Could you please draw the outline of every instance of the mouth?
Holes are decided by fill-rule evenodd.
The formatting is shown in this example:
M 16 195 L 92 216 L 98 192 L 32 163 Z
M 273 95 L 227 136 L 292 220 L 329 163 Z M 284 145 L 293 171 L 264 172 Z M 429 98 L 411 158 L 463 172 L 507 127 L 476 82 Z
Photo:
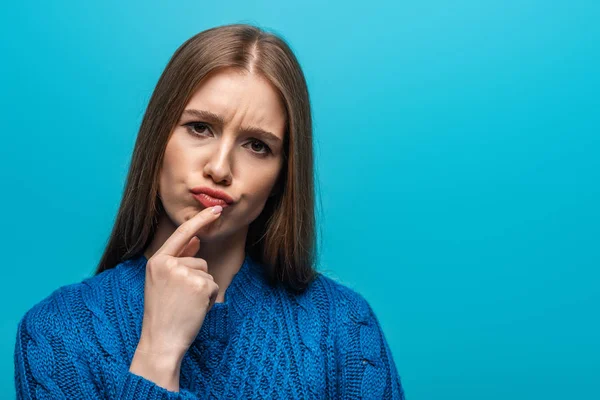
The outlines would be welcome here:
M 230 195 L 225 192 L 221 190 L 214 189 L 207 187 L 195 187 L 190 190 L 193 197 L 201 204 L 206 207 L 210 207 L 218 205 L 225 208 L 234 203 L 234 199 Z
M 192 194 L 193 197 L 200 203 L 207 208 L 210 207 L 218 205 L 222 206 L 224 208 L 228 207 L 229 205 L 225 200 L 217 198 L 215 198 L 203 193 L 199 194 Z

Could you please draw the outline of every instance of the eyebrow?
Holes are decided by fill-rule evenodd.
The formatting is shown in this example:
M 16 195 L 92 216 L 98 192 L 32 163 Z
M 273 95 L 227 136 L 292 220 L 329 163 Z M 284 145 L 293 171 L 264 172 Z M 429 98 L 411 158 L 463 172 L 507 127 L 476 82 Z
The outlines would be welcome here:
M 208 122 L 215 123 L 221 125 L 221 126 L 225 124 L 224 118 L 221 116 L 212 112 L 205 110 L 187 109 L 183 111 L 182 116 L 187 116 L 198 118 Z M 258 136 L 262 136 L 271 141 L 275 143 L 280 143 L 281 139 L 277 136 L 270 132 L 257 127 L 253 127 L 242 127 L 240 130 L 241 133 L 253 135 Z

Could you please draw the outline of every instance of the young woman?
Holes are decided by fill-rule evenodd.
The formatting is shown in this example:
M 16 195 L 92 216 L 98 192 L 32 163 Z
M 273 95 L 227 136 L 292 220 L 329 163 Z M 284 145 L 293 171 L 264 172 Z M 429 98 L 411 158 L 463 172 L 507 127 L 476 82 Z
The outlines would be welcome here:
M 176 51 L 159 80 L 142 121 L 116 223 L 95 275 L 79 283 L 59 288 L 27 312 L 19 323 L 15 354 L 15 381 L 18 398 L 204 399 L 209 398 L 341 398 L 404 399 L 403 387 L 388 345 L 372 308 L 360 294 L 316 271 L 312 131 L 309 95 L 300 65 L 284 40 L 251 25 L 235 24 L 208 29 L 189 39 Z

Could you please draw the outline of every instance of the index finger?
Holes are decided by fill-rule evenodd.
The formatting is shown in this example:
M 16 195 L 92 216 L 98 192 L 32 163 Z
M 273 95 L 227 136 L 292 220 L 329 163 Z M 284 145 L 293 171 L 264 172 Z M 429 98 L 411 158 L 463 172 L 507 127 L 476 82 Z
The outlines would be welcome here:
M 208 207 L 196 214 L 195 216 L 181 224 L 163 244 L 156 253 L 173 256 L 177 256 L 201 228 L 207 225 L 218 218 L 221 214 L 222 208 L 221 206 L 216 206 L 212 207 Z M 219 210 L 216 213 L 212 210 Z

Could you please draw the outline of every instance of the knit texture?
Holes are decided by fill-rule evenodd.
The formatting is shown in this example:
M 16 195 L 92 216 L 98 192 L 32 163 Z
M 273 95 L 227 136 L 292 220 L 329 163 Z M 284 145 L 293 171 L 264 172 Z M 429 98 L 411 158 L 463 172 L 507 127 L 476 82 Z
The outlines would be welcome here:
M 79 283 L 63 286 L 29 309 L 19 322 L 14 354 L 17 399 L 240 399 L 404 399 L 404 392 L 390 349 L 372 308 L 360 294 L 320 273 L 303 295 L 294 295 L 279 286 L 273 287 L 268 284 L 262 267 L 248 255 L 226 291 L 224 303 L 215 303 L 207 314 L 196 339 L 185 355 L 181 364 L 179 392 L 172 392 L 128 370 L 140 337 L 143 314 L 146 257 L 141 255 Z

